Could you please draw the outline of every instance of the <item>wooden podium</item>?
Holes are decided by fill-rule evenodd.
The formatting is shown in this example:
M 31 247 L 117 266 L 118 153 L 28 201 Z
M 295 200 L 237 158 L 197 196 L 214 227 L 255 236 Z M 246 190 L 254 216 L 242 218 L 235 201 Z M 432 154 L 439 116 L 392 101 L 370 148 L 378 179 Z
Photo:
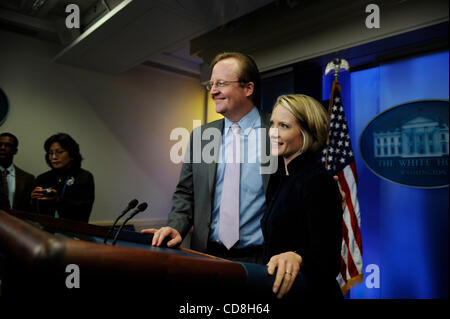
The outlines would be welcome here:
M 118 247 L 102 243 L 107 231 L 105 227 L 76 222 L 30 213 L 16 211 L 0 210 L 0 270 L 2 295 L 55 294 L 107 294 L 144 294 L 162 300 L 166 298 L 196 298 L 200 300 L 234 297 L 241 297 L 248 301 L 253 296 L 259 300 L 273 297 L 270 291 L 274 279 L 265 274 L 265 265 L 250 265 L 228 261 L 182 248 L 177 249 L 153 247 L 149 244 L 152 235 L 135 233 L 138 240 L 119 238 Z M 75 272 L 71 273 L 69 264 L 78 268 L 79 288 L 69 287 L 66 282 Z

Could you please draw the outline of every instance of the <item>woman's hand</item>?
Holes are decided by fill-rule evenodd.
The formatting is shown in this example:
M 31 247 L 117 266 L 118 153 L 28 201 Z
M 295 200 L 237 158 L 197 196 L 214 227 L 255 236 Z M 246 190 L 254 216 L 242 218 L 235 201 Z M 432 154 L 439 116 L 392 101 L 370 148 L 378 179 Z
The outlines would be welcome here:
M 31 198 L 33 199 L 44 200 L 57 200 L 58 198 L 58 192 L 54 189 L 52 189 L 50 194 L 44 194 L 44 189 L 41 187 L 35 187 L 31 194 Z
M 273 275 L 276 268 L 277 270 L 276 275 L 273 287 L 273 292 L 277 294 L 277 298 L 281 298 L 290 290 L 295 279 L 299 272 L 302 261 L 302 257 L 294 252 L 291 251 L 272 256 L 268 264 L 268 274 Z
M 32 192 L 31 194 L 31 198 L 34 199 L 39 199 L 44 196 L 43 195 L 42 192 L 43 192 L 43 188 L 41 187 L 35 187 Z

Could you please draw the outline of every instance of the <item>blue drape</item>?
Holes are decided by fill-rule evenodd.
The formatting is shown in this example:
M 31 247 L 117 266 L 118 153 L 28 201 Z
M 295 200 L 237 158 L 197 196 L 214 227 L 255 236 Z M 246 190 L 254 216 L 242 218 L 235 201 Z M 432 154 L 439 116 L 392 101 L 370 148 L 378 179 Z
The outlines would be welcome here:
M 344 72 L 338 77 L 343 90 L 342 96 L 354 151 L 359 179 L 358 194 L 361 213 L 361 225 L 364 267 L 370 264 L 376 264 L 380 271 L 380 287 L 369 289 L 364 282 L 350 291 L 351 298 L 448 298 L 449 210 L 448 187 L 439 189 L 419 189 L 395 184 L 379 178 L 368 169 L 361 159 L 359 149 L 359 137 L 369 121 L 381 112 L 396 105 L 416 100 L 431 99 L 449 99 L 449 51 L 411 58 L 352 73 Z M 323 100 L 329 99 L 333 74 L 323 78 Z

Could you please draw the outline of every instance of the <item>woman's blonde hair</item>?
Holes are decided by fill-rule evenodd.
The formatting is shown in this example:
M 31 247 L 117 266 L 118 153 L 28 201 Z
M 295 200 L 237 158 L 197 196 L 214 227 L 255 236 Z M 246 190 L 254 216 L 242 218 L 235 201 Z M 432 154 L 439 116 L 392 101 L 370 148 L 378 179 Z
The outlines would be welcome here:
M 321 150 L 324 146 L 327 140 L 329 132 L 329 117 L 323 106 L 315 99 L 309 96 L 301 94 L 291 94 L 289 95 L 283 95 L 278 98 L 274 106 L 274 108 L 278 105 L 284 107 L 292 113 L 296 118 L 301 128 L 304 138 L 304 144 L 302 149 L 302 153 L 309 152 L 316 152 Z

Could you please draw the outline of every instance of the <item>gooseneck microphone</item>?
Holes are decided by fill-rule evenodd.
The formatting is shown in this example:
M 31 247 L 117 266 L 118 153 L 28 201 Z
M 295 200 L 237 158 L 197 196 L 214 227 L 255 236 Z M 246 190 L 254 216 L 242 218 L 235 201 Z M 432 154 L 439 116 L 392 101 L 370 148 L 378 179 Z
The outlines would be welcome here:
M 124 227 L 127 222 L 139 213 L 147 209 L 148 205 L 146 202 L 139 204 L 135 211 L 130 214 L 125 220 L 120 227 L 116 234 L 112 243 L 113 247 L 115 245 L 121 232 L 123 227 Z
M 109 229 L 104 239 L 104 240 L 105 245 L 111 232 L 112 231 L 119 220 L 121 218 L 129 211 L 137 206 L 139 202 L 138 201 L 137 199 L 132 199 L 134 200 L 130 201 L 128 205 L 125 209 L 116 219 L 113 224 Z

